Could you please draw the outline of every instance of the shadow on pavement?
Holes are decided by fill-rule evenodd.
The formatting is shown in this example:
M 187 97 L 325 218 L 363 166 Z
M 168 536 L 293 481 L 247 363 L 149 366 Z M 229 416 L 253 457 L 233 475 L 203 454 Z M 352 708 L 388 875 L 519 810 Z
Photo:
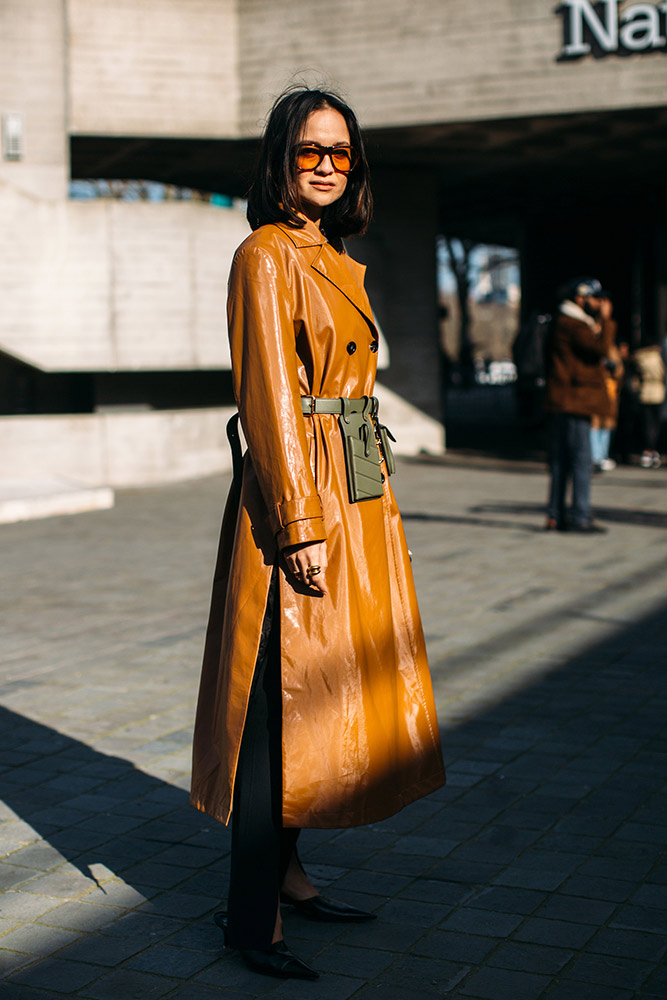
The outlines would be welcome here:
M 115 955 L 127 957 L 184 928 L 190 922 L 214 909 L 226 894 L 228 834 L 219 824 L 190 807 L 187 792 L 139 770 L 129 761 L 94 750 L 83 743 L 0 706 L 0 731 L 3 735 L 0 756 L 0 797 L 11 813 L 4 809 L 1 832 L 9 838 L 13 812 L 22 823 L 15 836 L 30 841 L 26 823 L 41 839 L 11 852 L 0 869 L 0 884 L 4 892 L 3 916 L 7 918 L 41 902 L 40 922 L 31 924 L 25 940 L 18 931 L 0 939 L 0 947 L 16 951 L 15 962 L 21 965 L 38 953 L 40 935 L 47 939 L 60 932 L 64 944 L 83 932 L 103 929 L 113 936 L 105 940 Z M 46 988 L 53 976 L 55 989 L 60 991 L 59 976 L 75 984 L 86 967 L 69 961 L 109 964 L 104 938 L 86 936 L 58 953 L 59 963 L 50 958 L 18 976 L 27 985 Z M 220 932 L 214 926 L 198 936 L 208 949 L 223 950 Z
M 472 709 L 462 723 L 444 723 L 445 753 L 450 763 L 450 786 L 380 824 L 339 833 L 307 831 L 302 852 L 307 861 L 327 865 L 334 896 L 375 907 L 380 918 L 372 928 L 313 925 L 288 917 L 289 941 L 296 932 L 297 951 L 325 972 L 326 996 L 370 997 L 504 996 L 577 1000 L 608 995 L 617 1000 L 660 1000 L 667 984 L 659 963 L 667 948 L 667 814 L 664 795 L 667 758 L 667 604 L 629 625 L 619 624 L 612 636 L 507 693 L 483 710 Z M 0 721 L 5 738 L 2 790 L 7 804 L 47 842 L 22 849 L 27 870 L 31 851 L 56 851 L 72 865 L 50 884 L 54 893 L 66 878 L 87 880 L 91 893 L 63 906 L 85 908 L 88 901 L 114 905 L 112 872 L 151 903 L 14 975 L 4 986 L 8 998 L 56 996 L 132 998 L 166 994 L 183 999 L 221 995 L 265 996 L 274 985 L 219 956 L 219 935 L 206 915 L 214 908 L 220 884 L 221 828 L 187 806 L 185 792 L 37 723 L 3 709 Z M 494 657 L 493 645 L 482 643 L 465 652 L 468 662 Z M 49 877 L 49 870 L 23 876 L 23 892 Z M 534 624 L 547 631 L 565 626 L 563 617 Z M 94 915 L 105 907 L 90 907 L 90 924 L 67 925 L 95 932 Z M 56 975 L 69 976 L 67 989 L 54 984 Z M 134 905 L 120 893 L 118 906 Z
M 650 527 L 667 528 L 667 513 L 628 508 L 606 507 L 594 504 L 594 512 L 596 517 L 603 521 L 620 524 L 627 524 Z M 477 514 L 502 514 L 531 515 L 544 517 L 545 505 L 532 503 L 494 502 L 474 506 L 470 508 L 471 512 Z
M 459 525 L 469 525 L 479 527 L 504 528 L 532 533 L 543 533 L 543 525 L 528 524 L 515 520 L 500 520 L 495 518 L 471 517 L 456 515 L 433 514 L 420 511 L 419 512 L 401 511 L 402 521 L 445 523 Z M 541 513 L 543 519 L 544 511 L 542 507 Z

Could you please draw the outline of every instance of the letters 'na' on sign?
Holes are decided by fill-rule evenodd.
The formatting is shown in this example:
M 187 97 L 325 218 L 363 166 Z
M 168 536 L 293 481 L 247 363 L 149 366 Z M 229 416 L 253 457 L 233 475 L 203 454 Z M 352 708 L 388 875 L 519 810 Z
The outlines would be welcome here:
M 559 59 L 564 60 L 576 59 L 588 55 L 599 58 L 613 54 L 620 56 L 662 50 L 667 54 L 667 0 L 656 3 L 645 2 L 633 4 L 620 11 L 620 0 L 602 0 L 596 4 L 586 0 L 564 0 L 557 9 L 563 21 L 563 46 Z

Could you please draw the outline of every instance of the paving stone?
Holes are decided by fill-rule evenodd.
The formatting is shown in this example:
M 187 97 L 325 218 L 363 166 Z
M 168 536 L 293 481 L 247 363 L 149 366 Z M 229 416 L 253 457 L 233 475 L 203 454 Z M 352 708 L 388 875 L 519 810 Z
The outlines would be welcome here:
M 425 932 L 425 927 L 406 923 L 391 923 L 381 919 L 362 925 L 356 925 L 348 930 L 341 932 L 337 939 L 343 943 L 399 953 L 409 950 L 415 941 L 422 938 Z
M 0 872 L 0 891 L 4 892 L 10 889 L 24 885 L 27 881 L 35 875 L 34 871 L 24 868 L 8 864 L 3 866 Z
M 454 961 L 472 965 L 479 965 L 492 951 L 498 947 L 498 939 L 478 936 L 473 934 L 461 933 L 436 929 L 421 937 L 411 950 L 414 954 L 424 956 Z
M 160 976 L 148 975 L 131 969 L 118 969 L 107 972 L 90 985 L 79 991 L 79 995 L 90 1000 L 134 1000 L 156 1000 L 166 995 L 178 985 L 178 980 L 170 979 Z
M 70 994 L 86 986 L 98 977 L 104 971 L 101 967 L 74 962 L 70 962 L 57 958 L 49 958 L 16 973 L 9 980 L 10 984 L 36 988 L 40 988 L 60 994 Z
M 590 877 L 578 874 L 564 882 L 560 888 L 561 893 L 580 897 L 619 902 L 623 902 L 629 898 L 635 886 L 632 882 L 601 878 Z
M 61 927 L 73 930 L 92 931 L 99 929 L 125 913 L 124 909 L 117 907 L 91 905 L 82 901 L 72 902 L 68 901 L 60 904 L 38 917 L 38 923 L 54 927 Z
M 444 919 L 440 925 L 441 929 L 451 931 L 474 934 L 482 936 L 505 938 L 510 935 L 521 923 L 521 918 L 510 914 L 493 912 L 476 909 L 459 909 Z
M 318 971 L 339 973 L 343 970 L 348 976 L 364 979 L 374 979 L 395 962 L 395 955 L 384 950 L 370 948 L 367 941 L 363 941 L 365 947 L 348 947 L 337 942 L 334 946 L 324 949 L 317 954 L 316 961 Z
M 635 892 L 630 901 L 634 905 L 663 910 L 667 910 L 667 886 L 661 885 L 644 884 Z
M 667 951 L 667 939 L 661 934 L 651 934 L 628 931 L 608 929 L 605 928 L 598 933 L 588 945 L 587 951 L 628 958 L 641 959 L 656 961 Z
M 150 913 L 140 910 L 134 910 L 106 925 L 102 930 L 102 934 L 114 937 L 136 938 L 151 943 L 166 937 L 182 929 L 187 925 L 186 921 Z
M 373 983 L 365 986 L 355 995 L 355 1000 L 360 997 L 363 1000 L 377 1000 L 423 1000 L 423 994 L 417 989 L 412 989 L 403 985 L 398 986 L 388 983 Z M 451 995 L 452 994 L 448 994 L 448 999 Z
M 567 949 L 515 943 L 503 944 L 491 957 L 487 963 L 491 966 L 512 970 L 542 974 L 552 977 L 556 976 L 570 960 L 573 956 L 573 952 Z
M 139 940 L 131 940 L 106 936 L 99 934 L 90 934 L 70 945 L 61 952 L 59 957 L 71 961 L 94 963 L 101 966 L 112 967 L 120 964 L 146 947 L 146 943 Z
M 598 900 L 590 900 L 559 894 L 554 894 L 549 897 L 539 910 L 539 916 L 557 920 L 563 920 L 588 924 L 602 924 L 615 912 L 615 904 L 610 902 Z
M 548 993 L 548 1000 L 634 1000 L 635 996 L 634 991 L 621 988 L 611 987 L 607 985 L 601 986 L 590 983 L 579 983 L 565 978 L 555 985 Z
M 362 868 L 372 871 L 393 873 L 406 877 L 414 877 L 426 874 L 434 867 L 435 859 L 431 856 L 424 856 L 399 853 L 393 849 L 389 851 L 382 851 L 363 861 Z
M 58 900 L 33 895 L 17 891 L 7 891 L 2 894 L 2 913 L 16 922 L 33 920 L 47 913 L 51 912 L 57 907 L 61 905 Z
M 0 977 L 5 977 L 27 966 L 35 961 L 35 954 L 28 954 L 24 952 L 5 950 L 0 946 Z M 3 987 L 0 985 L 0 994 L 4 996 Z M 0 938 L 0 945 L 3 943 Z
M 170 865 L 147 862 L 147 863 L 134 866 L 123 872 L 123 877 L 125 881 L 136 885 L 147 886 L 160 889 L 170 889 L 186 880 L 192 873 L 190 868 L 178 867 Z
M 488 885 L 500 872 L 502 868 L 498 865 L 464 861 L 457 859 L 449 858 L 430 870 L 429 874 L 430 878 L 453 882 L 458 882 L 469 884 Z
M 24 924 L 0 938 L 0 948 L 34 955 L 47 956 L 76 940 L 78 936 L 75 932 L 58 928 L 48 927 L 38 925 Z
M 520 888 L 549 891 L 557 889 L 565 880 L 565 874 L 551 871 L 512 866 L 507 868 L 494 879 L 495 884 Z
M 412 924 L 423 927 L 430 927 L 436 925 L 451 908 L 446 905 L 441 905 L 420 901 L 397 899 L 393 899 L 378 909 L 378 917 L 384 922 L 406 924 Z
M 152 946 L 127 962 L 126 967 L 144 972 L 155 973 L 180 979 L 189 979 L 215 960 L 211 954 L 191 951 L 165 944 L 160 943 Z
M 667 915 L 665 911 L 643 907 L 626 905 L 621 907 L 610 922 L 609 926 L 633 930 L 642 930 L 657 933 L 667 934 Z
M 59 994 L 48 993 L 42 990 L 35 990 L 23 985 L 13 984 L 8 979 L 2 982 L 2 994 L 3 1000 L 47 1000 Z
M 598 928 L 594 925 L 575 923 L 563 921 L 543 919 L 539 917 L 530 917 L 514 934 L 514 940 L 565 948 L 579 949 L 583 948 Z
M 21 885 L 21 891 L 28 892 L 35 895 L 46 896 L 58 898 L 72 898 L 86 893 L 95 885 L 93 881 L 82 876 L 66 874 L 55 871 L 34 877 Z
M 517 888 L 509 888 L 493 886 L 482 890 L 469 901 L 469 905 L 475 908 L 486 909 L 504 913 L 529 915 L 534 912 L 547 897 L 546 893 Z
M 411 885 L 413 879 L 409 877 L 386 873 L 358 871 L 343 876 L 334 883 L 335 893 L 345 893 L 348 888 L 354 891 L 386 896 L 397 894 Z
M 510 847 L 504 847 L 487 843 L 480 843 L 472 840 L 461 845 L 454 850 L 449 857 L 453 861 L 481 862 L 485 864 L 495 864 L 499 869 L 514 861 L 519 852 L 520 848 Z
M 543 995 L 550 983 L 549 977 L 526 972 L 517 972 L 494 968 L 486 968 L 471 975 L 459 989 L 462 994 L 492 1000 L 534 1000 Z
M 565 978 L 621 988 L 639 990 L 653 970 L 651 963 L 626 958 L 589 954 L 577 957 L 565 974 Z
M 414 881 L 397 894 L 402 898 L 418 900 L 449 905 L 455 905 L 461 903 L 473 895 L 474 891 L 471 887 L 457 883 L 423 878 Z
M 242 1000 L 243 995 L 237 991 L 233 991 L 222 988 L 218 988 L 189 982 L 174 991 L 170 994 L 169 999 L 176 998 L 176 1000 Z
M 394 987 L 404 986 L 410 989 L 419 989 L 424 996 L 434 996 L 439 997 L 451 990 L 464 978 L 469 971 L 469 966 L 454 962 L 429 960 L 413 956 L 407 956 L 394 963 L 388 971 L 381 977 L 386 981 L 390 981 Z
M 345 1000 L 357 994 L 359 989 L 363 984 L 363 980 L 340 975 L 327 974 L 317 981 L 316 987 L 319 1000 Z M 276 1000 L 313 1000 L 313 983 L 308 981 L 290 980 L 276 986 L 268 995 Z

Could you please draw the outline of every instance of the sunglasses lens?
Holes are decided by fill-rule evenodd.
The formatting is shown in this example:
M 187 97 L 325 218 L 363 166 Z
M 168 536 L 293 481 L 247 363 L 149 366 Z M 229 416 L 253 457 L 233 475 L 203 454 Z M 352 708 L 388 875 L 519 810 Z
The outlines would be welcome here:
M 306 170 L 312 170 L 316 168 L 321 158 L 320 152 L 317 147 L 312 147 L 304 146 L 298 150 L 296 158 L 296 164 L 299 169 Z
M 351 149 L 344 147 L 333 149 L 331 156 L 334 167 L 341 172 L 348 172 L 352 169 L 353 163 L 353 154 Z

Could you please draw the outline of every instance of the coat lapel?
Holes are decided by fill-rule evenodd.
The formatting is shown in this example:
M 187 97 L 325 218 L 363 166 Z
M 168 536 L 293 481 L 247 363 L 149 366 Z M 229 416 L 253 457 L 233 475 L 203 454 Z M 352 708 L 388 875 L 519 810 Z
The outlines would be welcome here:
M 364 316 L 369 323 L 372 331 L 376 331 L 373 313 L 363 285 L 363 280 L 366 268 L 353 259 L 337 253 L 313 222 L 307 221 L 303 229 L 294 229 L 281 223 L 277 224 L 289 237 L 298 249 L 315 249 L 315 255 L 310 266 L 337 288 Z M 354 271 L 359 277 L 355 281 Z
M 374 318 L 370 304 L 362 283 L 365 267 L 348 257 L 347 261 L 332 248 L 324 246 L 319 249 L 311 266 L 342 292 L 348 299 L 364 316 L 371 325 L 371 330 L 375 330 Z M 349 266 L 350 262 L 359 274 L 359 282 L 356 281 Z

